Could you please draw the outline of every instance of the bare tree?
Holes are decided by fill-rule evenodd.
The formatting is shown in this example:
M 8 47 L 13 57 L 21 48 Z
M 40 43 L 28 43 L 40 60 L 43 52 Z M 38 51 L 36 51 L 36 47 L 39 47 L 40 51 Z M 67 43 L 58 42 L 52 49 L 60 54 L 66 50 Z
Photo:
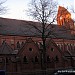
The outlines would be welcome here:
M 75 13 L 75 9 L 73 5 L 71 5 L 71 9 L 73 13 Z
M 41 55 L 42 58 L 41 63 L 41 67 L 42 69 L 46 69 L 46 41 L 48 37 L 50 37 L 51 34 L 52 36 L 52 31 L 51 27 L 52 29 L 51 25 L 54 21 L 55 23 L 56 16 L 57 6 L 57 2 L 55 2 L 52 0 L 32 0 L 30 4 L 28 14 L 34 18 L 32 19 L 34 19 L 39 22 L 39 25 L 36 24 L 36 25 L 32 23 L 29 23 L 29 25 L 36 29 L 41 35 L 42 43 L 42 48 L 44 49 L 41 50 L 42 56 Z
M 0 15 L 5 14 L 7 10 L 7 7 L 2 5 L 8 0 L 2 1 L 0 0 Z

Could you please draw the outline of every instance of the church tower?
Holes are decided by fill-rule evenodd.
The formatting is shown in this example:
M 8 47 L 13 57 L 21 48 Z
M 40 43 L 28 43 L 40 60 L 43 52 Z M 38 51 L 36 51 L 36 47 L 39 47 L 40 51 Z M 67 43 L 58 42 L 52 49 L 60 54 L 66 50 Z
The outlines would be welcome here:
M 74 21 L 72 20 L 70 12 L 65 8 L 61 6 L 59 6 L 57 16 L 57 24 L 60 26 L 64 26 L 69 29 L 73 29 L 74 27 Z

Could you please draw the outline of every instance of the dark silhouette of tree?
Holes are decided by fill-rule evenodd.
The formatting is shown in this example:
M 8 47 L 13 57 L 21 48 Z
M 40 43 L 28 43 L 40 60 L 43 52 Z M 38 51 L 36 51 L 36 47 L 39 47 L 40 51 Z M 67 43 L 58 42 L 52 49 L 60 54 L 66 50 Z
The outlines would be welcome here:
M 53 22 L 55 22 L 57 10 L 57 2 L 56 2 L 52 0 L 32 0 L 29 7 L 28 11 L 27 11 L 29 15 L 33 17 L 33 19 L 36 19 L 34 20 L 39 21 L 35 24 L 34 24 L 30 22 L 28 22 L 28 24 L 31 30 L 32 27 L 34 29 L 39 33 L 42 40 L 42 44 L 41 55 L 42 59 L 41 60 L 41 67 L 42 69 L 46 69 L 46 41 L 49 36 L 50 38 L 50 35 L 55 35 L 53 34 L 53 30 L 52 26 Z M 33 33 L 37 35 L 37 33 L 35 32 Z
M 49 36 L 53 34 L 51 34 L 52 32 L 52 31 L 51 27 L 52 29 L 51 25 L 54 21 L 55 22 L 56 17 L 55 13 L 56 14 L 57 3 L 52 0 L 32 0 L 31 4 L 30 2 L 30 7 L 28 12 L 30 16 L 34 17 L 32 18 L 38 21 L 40 23 L 39 26 L 32 24 L 28 24 L 30 25 L 38 31 L 41 35 L 42 43 L 43 43 L 42 46 L 42 51 L 41 49 L 42 57 L 43 57 L 41 63 L 43 64 L 41 65 L 42 67 L 40 68 L 45 69 L 46 69 L 46 41 Z
M 7 11 L 7 7 L 3 5 L 7 0 L 4 1 L 0 0 L 0 15 L 5 14 Z

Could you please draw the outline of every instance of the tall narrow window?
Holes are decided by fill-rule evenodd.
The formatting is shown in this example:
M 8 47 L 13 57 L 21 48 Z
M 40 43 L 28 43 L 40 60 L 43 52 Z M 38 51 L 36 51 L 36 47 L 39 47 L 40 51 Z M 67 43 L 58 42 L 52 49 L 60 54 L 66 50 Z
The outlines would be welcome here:
M 69 50 L 69 45 L 67 43 L 67 50 Z
M 43 43 L 41 42 L 39 42 L 39 48 L 42 49 Z
M 24 56 L 23 61 L 25 63 L 29 62 L 28 61 L 26 56 Z
M 18 40 L 17 44 L 17 48 L 20 48 L 20 44 Z
M 50 56 L 47 56 L 47 62 L 48 62 L 52 61 L 50 60 Z
M 22 40 L 21 47 L 24 46 L 24 42 Z
M 38 62 L 38 58 L 39 57 L 35 56 L 35 62 Z
M 6 63 L 8 63 L 8 58 L 6 56 Z
M 2 44 L 4 44 L 6 41 L 7 40 L 2 40 Z
M 58 56 L 56 55 L 55 57 L 55 61 L 58 62 L 59 60 Z
M 2 63 L 3 59 L 4 58 L 0 57 L 0 63 Z

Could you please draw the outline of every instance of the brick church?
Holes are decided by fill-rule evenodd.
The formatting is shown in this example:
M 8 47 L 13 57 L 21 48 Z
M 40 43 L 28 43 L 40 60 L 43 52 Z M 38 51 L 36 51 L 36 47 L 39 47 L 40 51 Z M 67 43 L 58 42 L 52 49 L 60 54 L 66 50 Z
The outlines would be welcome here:
M 37 70 L 41 69 L 41 59 L 42 59 L 41 55 L 41 51 L 40 51 L 42 48 L 42 41 L 40 37 L 40 34 L 33 28 L 29 27 L 29 25 L 27 24 L 31 23 L 37 25 L 39 25 L 39 23 L 37 22 L 28 21 L 20 20 L 5 18 L 0 18 L 0 70 L 6 70 L 6 72 L 22 72 L 30 70 Z M 54 29 L 54 34 L 56 34 L 56 37 L 52 35 L 51 34 L 52 38 L 48 38 L 46 42 L 46 50 L 47 48 L 46 55 L 46 68 L 49 69 L 67 68 L 71 67 L 75 67 L 75 58 L 70 56 L 74 56 L 75 54 L 75 38 L 74 29 L 75 31 L 74 26 L 74 22 L 71 17 L 71 15 L 69 11 L 63 7 L 59 6 L 58 10 L 57 19 L 57 24 L 52 24 L 52 28 Z M 36 34 L 34 33 L 35 31 L 36 33 Z M 69 60 L 68 58 L 69 56 Z

